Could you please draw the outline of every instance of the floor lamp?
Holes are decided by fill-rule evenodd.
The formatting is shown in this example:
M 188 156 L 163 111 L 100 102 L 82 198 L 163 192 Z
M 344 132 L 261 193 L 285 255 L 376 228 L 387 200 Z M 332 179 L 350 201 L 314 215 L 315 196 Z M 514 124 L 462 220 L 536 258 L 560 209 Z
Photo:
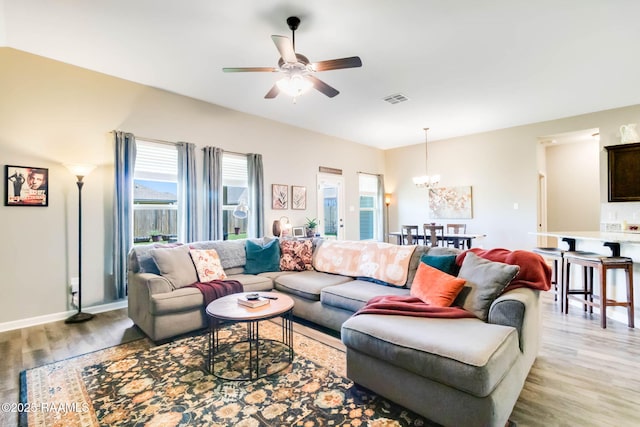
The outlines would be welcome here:
M 89 174 L 96 166 L 91 165 L 70 164 L 65 165 L 70 172 L 75 175 L 77 179 L 78 195 L 78 312 L 65 320 L 65 323 L 78 323 L 87 321 L 93 318 L 95 315 L 88 313 L 83 313 L 81 308 L 82 304 L 82 205 L 81 198 L 83 183 L 83 178 Z
M 389 208 L 391 201 L 391 193 L 385 193 L 384 198 L 384 202 L 386 206 L 386 231 L 387 235 L 385 240 L 388 242 L 389 240 L 389 231 L 390 233 L 389 224 Z

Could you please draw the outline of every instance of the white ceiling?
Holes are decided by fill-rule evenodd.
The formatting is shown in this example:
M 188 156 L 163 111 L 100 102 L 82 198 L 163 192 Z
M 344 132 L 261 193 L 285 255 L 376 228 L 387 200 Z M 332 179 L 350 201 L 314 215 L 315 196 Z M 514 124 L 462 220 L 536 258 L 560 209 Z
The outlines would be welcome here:
M 315 0 L 309 1 L 221 0 L 0 0 L 0 44 L 270 119 L 383 149 L 424 142 L 423 127 L 430 127 L 429 140 L 441 139 L 640 103 L 639 81 L 640 0 L 487 0 Z M 296 50 L 314 61 L 359 55 L 364 67 L 318 73 L 318 77 L 342 92 L 331 100 L 315 90 L 299 98 L 296 104 L 283 94 L 271 101 L 263 98 L 278 76 L 272 73 L 222 73 L 221 67 L 248 66 L 276 66 L 279 56 L 270 36 L 274 34 L 291 36 L 285 20 L 294 14 L 303 20 L 296 34 Z M 381 98 L 400 92 L 411 100 L 393 106 Z

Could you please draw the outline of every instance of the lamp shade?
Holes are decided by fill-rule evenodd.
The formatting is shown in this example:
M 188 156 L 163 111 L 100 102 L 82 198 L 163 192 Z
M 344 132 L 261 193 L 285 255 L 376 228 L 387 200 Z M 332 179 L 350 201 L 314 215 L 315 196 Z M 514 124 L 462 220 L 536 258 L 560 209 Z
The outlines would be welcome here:
M 238 219 L 244 219 L 248 217 L 248 208 L 244 202 L 240 202 L 240 204 L 235 207 L 232 213 L 233 217 L 234 217 Z
M 64 164 L 65 167 L 74 175 L 80 178 L 83 177 L 87 176 L 90 172 L 94 170 L 96 166 L 95 165 L 85 164 Z
M 391 203 L 392 198 L 392 194 L 390 193 L 385 193 L 384 197 L 384 201 L 385 205 L 389 206 Z

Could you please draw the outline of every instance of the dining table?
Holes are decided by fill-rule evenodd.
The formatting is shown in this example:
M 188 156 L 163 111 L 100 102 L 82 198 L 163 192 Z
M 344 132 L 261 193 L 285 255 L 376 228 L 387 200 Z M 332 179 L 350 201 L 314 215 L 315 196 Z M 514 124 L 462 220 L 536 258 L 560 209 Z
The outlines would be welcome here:
M 473 240 L 479 238 L 486 237 L 486 234 L 474 233 L 460 233 L 458 234 L 446 234 L 437 236 L 439 242 L 443 241 L 445 242 L 452 241 L 455 248 L 464 249 L 466 245 L 467 249 L 471 248 Z M 389 237 L 396 237 L 398 245 L 404 245 L 404 240 L 402 232 L 398 231 L 393 231 L 388 233 Z M 426 235 L 426 240 L 424 235 L 418 233 L 411 236 L 418 242 L 422 241 L 424 243 L 431 237 Z

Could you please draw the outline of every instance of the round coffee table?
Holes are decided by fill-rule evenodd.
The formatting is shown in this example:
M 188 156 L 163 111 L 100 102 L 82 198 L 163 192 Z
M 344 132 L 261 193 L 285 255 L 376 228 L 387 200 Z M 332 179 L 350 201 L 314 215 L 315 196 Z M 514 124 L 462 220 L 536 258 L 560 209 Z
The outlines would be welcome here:
M 254 308 L 241 305 L 237 299 L 246 296 L 249 292 L 232 294 L 212 301 L 205 309 L 210 319 L 207 365 L 210 373 L 220 378 L 230 380 L 255 380 L 281 371 L 291 364 L 293 360 L 293 332 L 292 311 L 295 302 L 287 295 L 269 292 L 257 292 L 262 296 L 274 297 L 278 299 L 270 299 L 268 304 Z M 280 340 L 260 338 L 259 333 L 259 322 L 270 319 L 281 316 L 282 335 Z M 247 323 L 246 336 L 238 340 L 228 343 L 220 344 L 220 333 L 224 326 L 231 323 Z M 216 364 L 222 366 L 216 370 Z

